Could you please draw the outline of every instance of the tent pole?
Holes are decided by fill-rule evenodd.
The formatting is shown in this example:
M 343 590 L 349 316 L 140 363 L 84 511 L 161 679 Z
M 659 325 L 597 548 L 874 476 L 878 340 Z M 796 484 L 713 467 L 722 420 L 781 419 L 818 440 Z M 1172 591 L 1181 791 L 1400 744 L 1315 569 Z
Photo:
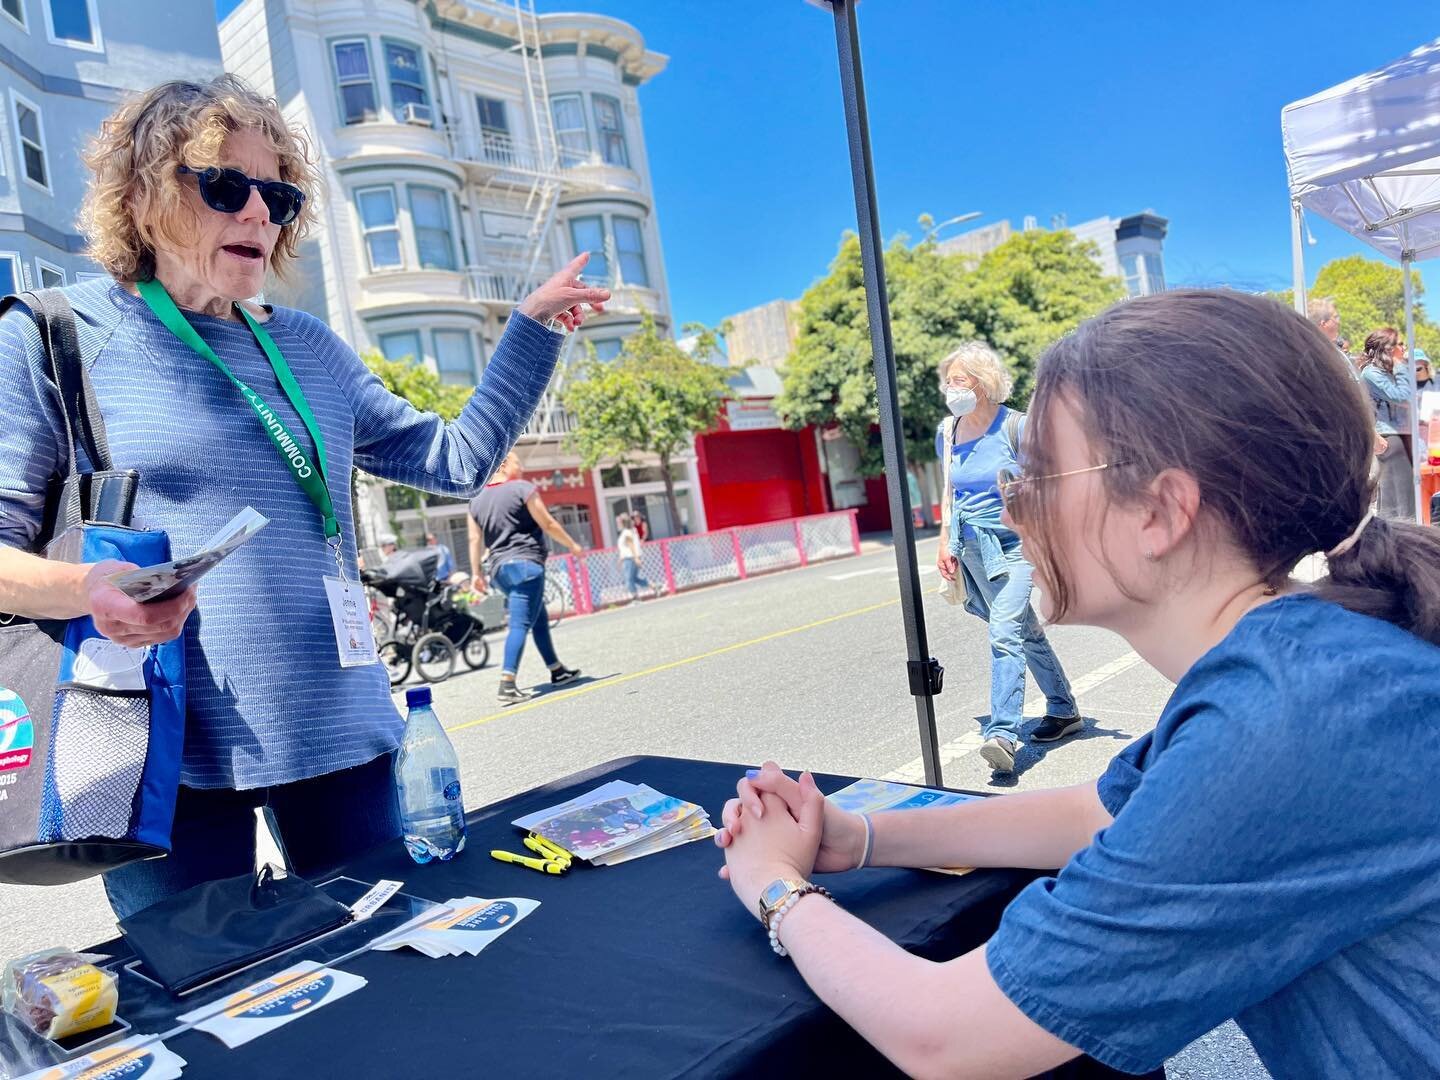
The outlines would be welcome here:
M 1405 335 L 1409 359 L 1407 380 L 1410 400 L 1409 419 L 1412 453 L 1412 479 L 1414 492 L 1416 523 L 1424 523 L 1424 511 L 1421 505 L 1421 461 L 1427 450 L 1419 445 L 1419 402 L 1417 382 L 1415 375 L 1415 337 L 1411 267 L 1413 252 L 1406 248 L 1401 253 L 1401 261 L 1405 324 Z
M 1292 219 L 1291 223 L 1292 243 L 1293 304 L 1296 311 L 1303 316 L 1307 314 L 1307 302 L 1304 265 L 1304 243 L 1303 212 L 1299 199 L 1292 199 Z
M 854 0 L 829 0 L 834 19 L 841 89 L 846 123 L 879 408 L 879 420 L 895 555 L 900 581 L 900 598 L 908 656 L 907 671 L 910 691 L 915 699 L 926 785 L 942 784 L 933 696 L 940 691 L 943 672 L 936 659 L 929 657 L 920 582 L 915 558 L 914 531 L 908 501 L 907 472 L 886 286 Z

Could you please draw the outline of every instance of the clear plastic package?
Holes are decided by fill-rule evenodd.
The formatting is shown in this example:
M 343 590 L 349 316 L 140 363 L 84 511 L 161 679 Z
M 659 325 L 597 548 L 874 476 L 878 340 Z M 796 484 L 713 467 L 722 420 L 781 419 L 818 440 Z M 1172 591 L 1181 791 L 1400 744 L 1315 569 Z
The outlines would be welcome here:
M 86 957 L 64 949 L 51 949 L 14 959 L 5 965 L 0 1005 L 29 1029 L 46 1038 L 56 1040 L 109 1025 L 114 1021 L 118 1003 L 117 979 L 113 973 L 101 970 Z

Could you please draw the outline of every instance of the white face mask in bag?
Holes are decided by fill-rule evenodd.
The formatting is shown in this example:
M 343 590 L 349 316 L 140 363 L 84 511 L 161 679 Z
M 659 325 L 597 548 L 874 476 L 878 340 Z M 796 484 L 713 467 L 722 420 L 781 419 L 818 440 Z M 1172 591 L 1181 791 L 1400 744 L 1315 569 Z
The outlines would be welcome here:
M 947 387 L 945 394 L 947 407 L 953 416 L 962 417 L 974 411 L 977 405 L 977 398 L 975 392 L 971 389 L 959 387 Z

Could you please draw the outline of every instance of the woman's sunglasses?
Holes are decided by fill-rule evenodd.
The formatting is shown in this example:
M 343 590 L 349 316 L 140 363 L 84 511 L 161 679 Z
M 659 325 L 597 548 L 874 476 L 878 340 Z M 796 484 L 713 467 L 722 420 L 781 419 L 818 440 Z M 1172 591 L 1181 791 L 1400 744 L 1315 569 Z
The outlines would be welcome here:
M 200 194 L 207 206 L 218 212 L 233 214 L 240 212 L 248 202 L 251 188 L 257 188 L 268 210 L 272 224 L 283 226 L 295 221 L 305 200 L 305 194 L 296 186 L 285 182 L 253 179 L 237 169 L 211 167 L 199 170 L 182 165 L 177 167 L 177 174 L 193 175 L 197 178 Z
M 1128 464 L 1122 460 L 1059 473 L 1032 477 L 1012 470 L 1000 470 L 997 476 L 997 484 L 1004 509 L 1013 521 L 1020 523 L 1030 520 L 1034 491 L 1040 482 L 1100 471 Z

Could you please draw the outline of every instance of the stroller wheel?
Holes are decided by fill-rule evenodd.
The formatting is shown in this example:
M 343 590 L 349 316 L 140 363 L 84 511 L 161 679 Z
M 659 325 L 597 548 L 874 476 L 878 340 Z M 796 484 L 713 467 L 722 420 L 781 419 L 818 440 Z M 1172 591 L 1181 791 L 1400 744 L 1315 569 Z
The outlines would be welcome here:
M 396 639 L 392 638 L 382 642 L 377 649 L 378 657 L 389 673 L 389 682 L 392 687 L 401 685 L 411 672 L 412 662 L 410 646 Z
M 472 669 L 478 669 L 483 667 L 488 663 L 490 652 L 489 642 L 484 637 L 479 625 L 477 624 L 466 640 L 461 654 L 466 665 Z
M 413 651 L 413 662 L 417 674 L 426 682 L 441 682 L 452 674 L 454 668 L 456 651 L 452 642 L 442 633 L 434 632 L 425 635 L 416 642 Z

